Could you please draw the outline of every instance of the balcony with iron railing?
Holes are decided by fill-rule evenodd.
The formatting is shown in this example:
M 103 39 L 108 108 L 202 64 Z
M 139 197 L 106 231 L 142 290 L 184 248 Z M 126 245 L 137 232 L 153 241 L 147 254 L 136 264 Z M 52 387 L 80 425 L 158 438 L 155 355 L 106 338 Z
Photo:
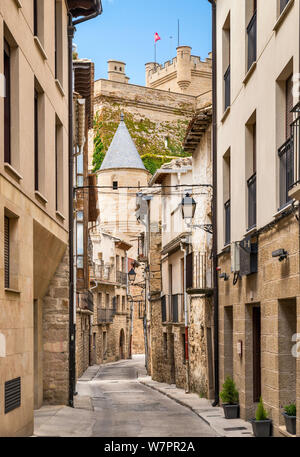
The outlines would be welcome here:
M 112 323 L 117 311 L 116 306 L 111 307 L 113 308 L 106 307 L 104 308 L 98 307 L 97 312 L 97 322 L 99 326 L 101 324 Z
M 286 201 L 286 203 L 293 199 L 300 200 L 300 116 L 298 115 L 291 125 L 291 136 L 289 140 L 284 143 L 278 151 L 280 163 L 280 203 Z M 297 108 L 298 104 L 295 108 Z
M 127 273 L 121 271 L 117 271 L 116 274 L 116 282 L 121 285 L 124 286 L 128 285 L 127 284 Z
M 213 276 L 212 272 L 213 264 L 211 256 L 209 252 L 198 252 L 196 251 L 191 253 L 187 256 L 186 269 L 186 283 L 187 293 L 191 295 L 196 294 L 200 294 L 211 295 L 213 288 Z
M 93 264 L 90 268 L 90 280 L 95 280 L 98 282 L 102 283 L 115 285 L 116 281 L 115 280 L 114 274 L 114 270 L 111 265 L 107 265 L 95 263 L 93 263 Z
M 79 295 L 79 308 L 80 310 L 89 311 L 92 313 L 94 312 L 94 303 L 93 296 L 92 292 L 88 291 L 84 291 L 86 292 L 81 292 Z

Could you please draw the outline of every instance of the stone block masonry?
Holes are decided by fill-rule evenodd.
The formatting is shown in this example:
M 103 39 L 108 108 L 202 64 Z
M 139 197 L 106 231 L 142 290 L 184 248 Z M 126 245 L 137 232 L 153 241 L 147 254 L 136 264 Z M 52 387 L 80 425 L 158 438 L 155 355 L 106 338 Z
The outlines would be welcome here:
M 55 405 L 68 403 L 69 381 L 69 288 L 65 285 L 69 283 L 69 263 L 68 248 L 65 253 L 49 285 L 48 290 L 43 300 L 43 400 L 45 404 Z

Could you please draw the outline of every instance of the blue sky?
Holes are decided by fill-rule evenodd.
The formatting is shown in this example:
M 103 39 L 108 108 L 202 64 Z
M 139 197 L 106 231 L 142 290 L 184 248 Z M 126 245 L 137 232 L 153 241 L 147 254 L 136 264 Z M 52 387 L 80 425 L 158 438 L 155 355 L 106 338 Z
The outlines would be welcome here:
M 74 41 L 78 45 L 79 58 L 88 58 L 95 62 L 95 79 L 107 78 L 107 60 L 112 59 L 125 61 L 127 65 L 126 72 L 131 84 L 145 85 L 145 63 L 154 60 L 154 35 L 157 31 L 161 38 L 157 45 L 157 62 L 163 63 L 176 55 L 177 39 L 177 20 L 180 19 L 180 45 L 191 45 L 193 55 L 200 55 L 203 60 L 211 50 L 211 6 L 207 0 L 102 0 L 104 12 L 101 16 L 86 23 L 78 25 Z

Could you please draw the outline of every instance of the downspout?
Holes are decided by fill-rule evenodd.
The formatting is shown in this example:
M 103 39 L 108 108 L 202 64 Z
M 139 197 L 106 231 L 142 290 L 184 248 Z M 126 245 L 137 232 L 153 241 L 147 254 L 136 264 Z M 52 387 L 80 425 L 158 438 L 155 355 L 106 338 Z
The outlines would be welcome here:
M 186 282 L 186 260 L 188 248 L 188 244 L 184 247 L 182 243 L 181 243 L 180 247 L 182 252 L 184 252 L 184 288 L 183 292 L 184 300 L 184 306 L 185 328 L 185 350 L 186 372 L 186 393 L 190 393 L 190 380 L 189 359 L 189 345 L 188 340 L 189 336 L 188 327 L 188 308 L 187 303 Z
M 215 397 L 213 404 L 213 406 L 217 406 L 219 403 L 219 313 L 218 290 L 218 249 L 217 238 L 218 234 L 217 227 L 217 58 L 216 35 L 216 0 L 208 0 L 212 6 L 212 51 L 213 55 L 212 58 L 213 100 L 213 197 L 212 206 L 213 238 L 213 269 L 214 291 L 213 299 L 214 307 L 214 365 Z
M 76 292 L 74 285 L 74 209 L 73 200 L 75 196 L 74 191 L 73 174 L 74 170 L 73 157 L 73 41 L 75 29 L 75 25 L 89 20 L 96 17 L 102 13 L 102 6 L 100 2 L 101 7 L 98 11 L 89 16 L 80 19 L 73 22 L 73 18 L 71 13 L 68 13 L 68 29 L 67 31 L 68 39 L 68 101 L 69 135 L 68 139 L 69 183 L 69 394 L 68 403 L 70 407 L 73 407 L 73 398 L 75 393 L 76 375 L 76 317 L 76 310 L 74 296 Z
M 74 228 L 73 205 L 74 194 L 73 181 L 73 40 L 75 29 L 72 20 L 72 15 L 68 14 L 68 57 L 69 65 L 68 84 L 69 92 L 68 96 L 69 124 L 69 145 L 68 149 L 69 161 L 69 237 L 69 281 L 70 285 L 69 292 L 69 406 L 73 408 L 73 400 L 75 389 L 75 326 L 75 322 L 74 283 Z

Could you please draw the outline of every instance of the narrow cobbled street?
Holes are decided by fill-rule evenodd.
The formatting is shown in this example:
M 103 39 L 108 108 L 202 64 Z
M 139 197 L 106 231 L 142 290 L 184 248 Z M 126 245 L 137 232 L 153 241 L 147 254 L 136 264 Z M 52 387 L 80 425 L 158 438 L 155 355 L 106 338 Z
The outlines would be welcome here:
M 145 373 L 143 356 L 135 356 L 133 360 L 127 360 L 101 366 L 90 367 L 77 383 L 76 409 L 72 409 L 67 407 L 57 408 L 46 407 L 36 412 L 35 436 L 82 436 L 105 437 L 211 437 L 216 436 L 215 432 L 199 417 L 189 409 L 179 404 L 167 397 L 138 382 L 138 377 Z
M 78 385 L 78 395 L 91 397 L 92 405 L 97 417 L 93 430 L 93 436 L 113 437 L 168 436 L 173 437 L 184 436 L 188 437 L 209 436 L 215 436 L 214 432 L 194 413 L 163 395 L 137 382 L 138 375 L 144 371 L 144 357 L 138 356 L 132 360 L 101 366 L 95 377 L 90 381 L 79 380 Z

